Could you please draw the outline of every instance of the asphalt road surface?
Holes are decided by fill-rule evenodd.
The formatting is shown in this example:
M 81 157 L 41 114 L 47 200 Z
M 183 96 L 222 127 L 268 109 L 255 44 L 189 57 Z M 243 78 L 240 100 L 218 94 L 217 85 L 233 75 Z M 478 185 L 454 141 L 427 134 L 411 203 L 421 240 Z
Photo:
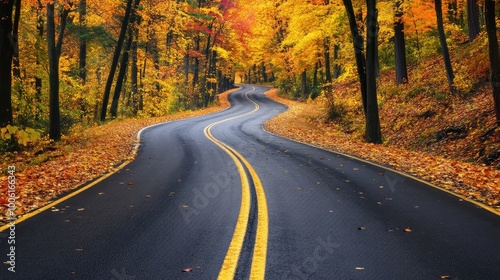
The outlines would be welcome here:
M 0 233 L 0 279 L 130 279 L 434 279 L 500 279 L 500 217 L 479 207 L 417 181 L 376 166 L 279 137 L 264 131 L 262 126 L 265 121 L 287 109 L 265 97 L 266 88 L 242 85 L 242 89 L 230 95 L 231 109 L 211 115 L 162 124 L 143 131 L 137 158 L 118 172 L 87 190 L 15 226 L 15 273 L 10 271 L 8 238 L 10 229 Z

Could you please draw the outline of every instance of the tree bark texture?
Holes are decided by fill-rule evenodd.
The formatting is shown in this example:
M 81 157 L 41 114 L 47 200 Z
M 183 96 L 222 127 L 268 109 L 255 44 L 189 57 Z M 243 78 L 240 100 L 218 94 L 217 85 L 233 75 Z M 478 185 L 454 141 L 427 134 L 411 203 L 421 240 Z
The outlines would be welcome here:
M 500 126 L 500 61 L 499 48 L 497 34 L 495 11 L 495 0 L 485 0 L 485 14 L 486 26 L 488 37 L 489 46 L 490 68 L 490 80 L 492 87 L 497 126 Z
M 13 27 L 12 16 L 14 1 L 12 0 L 0 0 L 0 75 L 0 127 L 3 127 L 9 124 L 12 124 L 13 119 L 12 110 L 12 64 L 14 49 L 12 34 Z
M 59 107 L 59 61 L 55 35 L 54 3 L 47 3 L 47 38 L 48 46 L 49 68 L 49 88 L 50 86 L 49 94 L 50 98 L 49 103 L 49 136 L 51 140 L 59 141 L 61 137 L 60 112 Z
M 468 22 L 468 28 L 469 42 L 471 42 L 477 37 L 480 32 L 479 10 L 479 6 L 478 5 L 477 0 L 467 0 Z
M 367 0 L 367 36 L 366 59 L 366 72 L 367 94 L 366 128 L 366 140 L 370 143 L 381 143 L 382 141 L 379 117 L 377 95 L 377 85 L 376 81 L 377 75 L 377 63 L 378 59 L 377 55 L 378 51 L 378 13 L 376 7 L 376 0 Z
M 396 1 L 394 9 L 395 10 L 394 33 L 395 58 L 396 68 L 396 84 L 403 84 L 408 82 L 408 77 L 406 55 L 406 50 L 404 28 L 404 24 L 402 19 L 403 13 L 403 6 L 402 8 L 403 1 Z
M 456 94 L 458 93 L 454 85 L 454 80 L 455 76 L 453 70 L 449 51 L 446 39 L 443 20 L 442 5 L 442 0 L 435 0 L 435 8 L 436 12 L 438 29 L 439 33 L 441 48 L 444 62 L 448 81 L 449 83 L 451 93 Z
M 85 36 L 81 34 L 80 38 L 79 47 L 79 75 L 81 79 L 83 84 L 87 83 L 86 82 L 86 68 L 87 46 L 87 40 Z M 79 19 L 81 27 L 85 27 L 86 25 L 86 17 L 87 13 L 86 9 L 87 3 L 86 5 L 86 0 L 80 0 L 80 17 Z
M 123 19 L 120 32 L 117 43 L 114 53 L 111 66 L 110 65 L 110 70 L 105 88 L 102 105 L 101 112 L 100 121 L 105 122 L 107 110 L 111 89 L 118 64 L 118 63 L 125 38 L 132 10 L 132 6 L 133 0 L 128 0 L 127 3 L 124 19 Z M 139 0 L 134 0 L 138 5 Z
M 351 0 L 343 0 L 344 6 L 345 6 L 349 22 L 350 29 L 352 35 L 356 61 L 358 76 L 360 82 L 363 108 L 366 115 L 367 109 L 367 95 L 366 72 L 366 62 L 364 54 L 364 41 L 362 36 L 359 31 L 355 14 L 353 8 Z

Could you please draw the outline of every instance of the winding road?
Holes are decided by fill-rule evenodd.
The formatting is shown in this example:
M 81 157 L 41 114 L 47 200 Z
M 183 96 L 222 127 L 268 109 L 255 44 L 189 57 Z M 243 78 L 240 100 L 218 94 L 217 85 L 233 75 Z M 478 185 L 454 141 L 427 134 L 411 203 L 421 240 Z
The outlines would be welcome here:
M 15 273 L 8 271 L 8 245 L 5 230 L 0 237 L 0 279 L 251 279 L 500 279 L 500 217 L 465 201 L 418 181 L 368 163 L 282 138 L 264 131 L 262 127 L 265 121 L 286 110 L 284 106 L 264 97 L 265 87 L 241 85 L 241 89 L 230 95 L 231 107 L 219 113 L 153 126 L 142 131 L 140 147 L 136 159 L 116 173 L 81 193 L 65 200 L 52 208 L 15 225 Z

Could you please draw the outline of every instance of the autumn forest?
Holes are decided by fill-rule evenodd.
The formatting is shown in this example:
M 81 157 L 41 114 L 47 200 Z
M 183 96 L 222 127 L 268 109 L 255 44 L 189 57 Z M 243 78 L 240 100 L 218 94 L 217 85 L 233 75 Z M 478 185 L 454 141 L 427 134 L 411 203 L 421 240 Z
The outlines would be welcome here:
M 73 127 L 88 127 L 115 119 L 153 117 L 209 106 L 216 101 L 218 94 L 234 87 L 235 83 L 256 83 L 272 85 L 280 89 L 280 95 L 303 101 L 320 100 L 318 107 L 328 121 L 348 122 L 357 116 L 364 118 L 352 130 L 362 130 L 364 140 L 371 143 L 381 143 L 388 140 L 383 133 L 385 120 L 380 117 L 379 111 L 389 99 L 405 98 L 409 104 L 419 103 L 419 98 L 435 98 L 436 102 L 471 98 L 480 88 L 489 92 L 484 111 L 492 122 L 484 126 L 485 137 L 493 135 L 500 120 L 500 66 L 496 22 L 497 3 L 492 0 L 414 0 L 362 1 L 354 0 L 332 1 L 322 0 L 308 1 L 294 0 L 249 2 L 233 0 L 164 1 L 150 0 L 85 0 L 65 1 L 25 0 L 1 0 L 0 5 L 0 123 L 1 131 L 0 148 L 5 151 L 20 149 L 41 139 L 60 140 L 62 135 L 70 134 Z M 460 127 L 443 127 L 442 134 L 459 136 L 466 132 Z M 430 108 L 422 113 L 424 118 L 443 113 Z M 495 149 L 488 148 L 484 153 L 494 153 Z

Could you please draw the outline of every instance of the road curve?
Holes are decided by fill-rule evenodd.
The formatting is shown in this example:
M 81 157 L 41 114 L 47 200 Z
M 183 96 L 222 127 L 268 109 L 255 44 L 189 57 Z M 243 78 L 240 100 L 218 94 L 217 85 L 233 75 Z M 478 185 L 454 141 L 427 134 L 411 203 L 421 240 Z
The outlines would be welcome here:
M 15 226 L 15 273 L 8 271 L 8 231 L 0 232 L 0 279 L 232 279 L 404 279 L 500 279 L 500 217 L 422 183 L 378 167 L 317 148 L 291 141 L 266 132 L 262 128 L 263 123 L 287 108 L 265 97 L 266 88 L 242 85 L 242 89 L 230 95 L 231 108 L 211 115 L 162 124 L 147 129 L 142 133 L 141 144 L 136 160 L 91 188 Z

